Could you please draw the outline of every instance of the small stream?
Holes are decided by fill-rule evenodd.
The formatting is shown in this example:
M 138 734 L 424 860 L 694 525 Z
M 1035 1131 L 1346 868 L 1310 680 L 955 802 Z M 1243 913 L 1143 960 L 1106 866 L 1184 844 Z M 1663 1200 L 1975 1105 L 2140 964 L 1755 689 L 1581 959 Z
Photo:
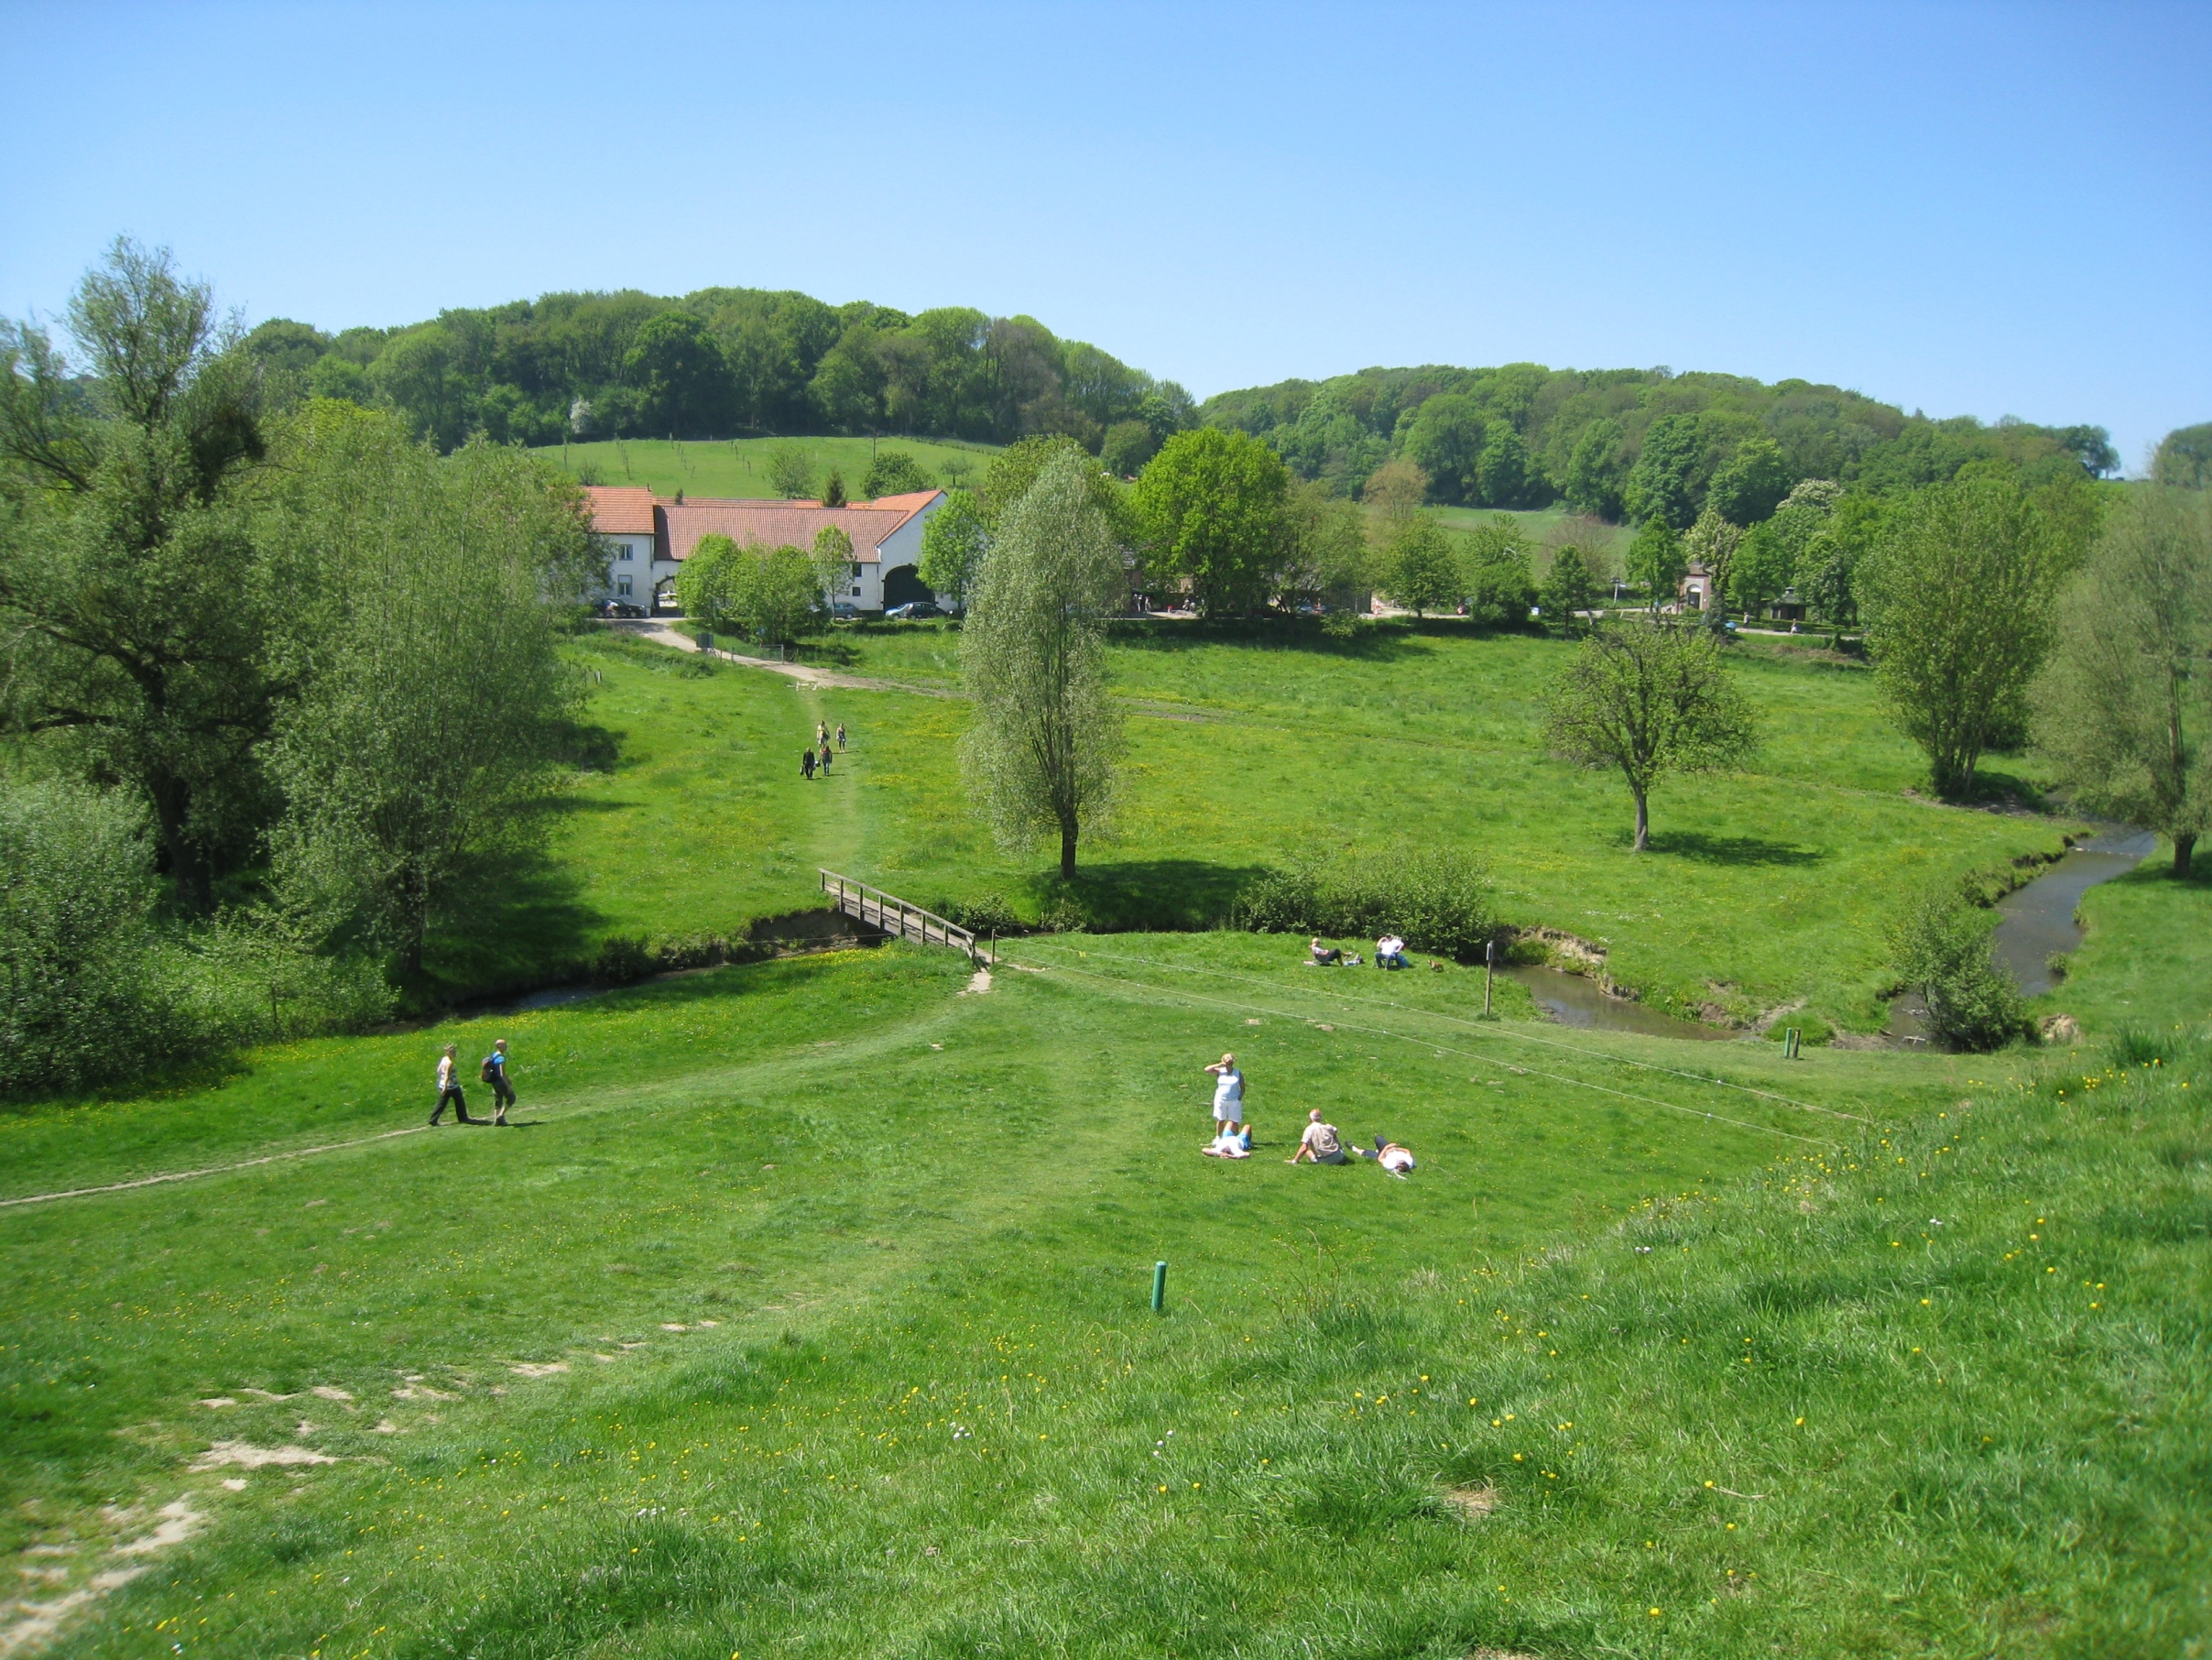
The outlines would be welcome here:
M 1559 1024 L 1575 1028 L 1627 1032 L 1640 1034 L 1707 1041 L 1730 1041 L 1746 1035 L 1742 1032 L 1679 1019 L 1634 1000 L 1608 997 L 1587 977 L 1539 967 L 1509 966 L 1498 972 L 1528 988 L 1539 1008 Z
M 2077 846 L 2038 878 L 1999 901 L 2000 922 L 1993 934 L 1995 960 L 2016 978 L 2022 996 L 2036 997 L 2051 990 L 2058 983 L 2047 966 L 2051 956 L 2070 953 L 2080 945 L 2084 932 L 2074 917 L 2087 889 L 2130 872 L 2157 850 L 2157 837 L 2151 832 L 2117 828 Z

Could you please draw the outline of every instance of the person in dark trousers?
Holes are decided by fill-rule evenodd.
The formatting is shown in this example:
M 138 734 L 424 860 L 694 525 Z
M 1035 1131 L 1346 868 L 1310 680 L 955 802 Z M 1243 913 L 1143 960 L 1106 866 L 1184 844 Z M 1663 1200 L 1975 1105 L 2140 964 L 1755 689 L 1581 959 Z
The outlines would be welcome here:
M 811 781 L 814 776 L 816 763 L 815 751 L 811 747 L 802 750 L 801 769 L 803 778 Z
M 491 1086 L 495 1098 L 495 1116 L 491 1121 L 496 1126 L 506 1127 L 507 1123 L 507 1111 L 517 1099 L 507 1072 L 507 1042 L 504 1038 L 496 1041 L 493 1051 L 483 1062 L 481 1075 L 484 1080 Z
M 836 748 L 839 752 L 844 752 L 846 748 L 846 729 L 842 721 L 836 726 L 835 736 Z
M 448 1103 L 452 1104 L 455 1110 L 457 1122 L 466 1124 L 483 1121 L 471 1118 L 466 1109 L 465 1098 L 457 1067 L 457 1045 L 449 1044 L 445 1048 L 437 1066 L 437 1104 L 429 1120 L 430 1126 L 438 1126 Z
M 830 771 L 834 752 L 828 741 L 824 740 L 820 747 L 818 768 L 821 774 L 826 777 Z

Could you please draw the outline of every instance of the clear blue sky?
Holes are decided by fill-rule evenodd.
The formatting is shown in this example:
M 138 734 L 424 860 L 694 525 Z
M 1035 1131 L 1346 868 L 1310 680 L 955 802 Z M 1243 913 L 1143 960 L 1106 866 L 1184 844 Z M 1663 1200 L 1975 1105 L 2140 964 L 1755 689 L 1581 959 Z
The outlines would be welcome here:
M 10 75 L 0 114 L 0 311 L 58 311 L 77 274 L 117 231 L 167 246 L 252 321 L 284 314 L 335 329 L 572 288 L 763 286 L 918 309 L 949 302 L 1030 314 L 1197 392 L 1385 363 L 1669 366 L 1836 382 L 1929 413 L 2108 424 L 2130 468 L 2168 427 L 2212 418 L 2212 6 L 2130 5 L 1243 6 L 123 5 L 0 5 Z

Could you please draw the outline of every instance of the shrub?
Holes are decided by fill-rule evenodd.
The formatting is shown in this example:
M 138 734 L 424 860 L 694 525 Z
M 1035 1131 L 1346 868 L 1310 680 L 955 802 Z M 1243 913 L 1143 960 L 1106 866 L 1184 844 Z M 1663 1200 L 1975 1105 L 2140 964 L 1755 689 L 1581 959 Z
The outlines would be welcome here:
M 1921 890 L 1892 923 L 1889 932 L 1895 967 L 1901 978 L 1924 989 L 1931 1033 L 1957 1048 L 1977 1052 L 1997 1049 L 2025 1033 L 2027 1016 L 2016 985 L 1993 961 L 1989 935 L 1990 917 L 1970 904 L 1956 884 L 1938 883 Z
M 192 1051 L 198 1035 L 175 952 L 165 949 L 152 923 L 157 888 L 141 814 L 120 796 L 59 784 L 38 784 L 0 792 L 0 1094 L 99 1084 Z
M 1241 892 L 1231 914 L 1232 924 L 1248 931 L 1367 937 L 1395 931 L 1415 948 L 1467 961 L 1478 956 L 1498 928 L 1489 884 L 1480 867 L 1460 856 L 1443 853 L 1412 853 L 1366 857 L 1326 867 L 1308 867 L 1268 873 Z
M 1023 925 L 1004 893 L 994 890 L 965 901 L 942 901 L 937 909 L 947 920 L 980 936 L 993 933 L 1010 934 L 1019 932 Z

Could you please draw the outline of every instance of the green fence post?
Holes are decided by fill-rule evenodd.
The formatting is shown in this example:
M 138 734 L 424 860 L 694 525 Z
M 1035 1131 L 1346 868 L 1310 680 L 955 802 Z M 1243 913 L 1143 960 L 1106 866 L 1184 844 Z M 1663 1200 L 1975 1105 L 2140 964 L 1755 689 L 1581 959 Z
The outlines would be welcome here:
M 1785 1029 L 1784 1043 L 1784 1058 L 1792 1059 L 1798 1058 L 1801 1042 L 1801 1029 L 1792 1027 Z
M 1150 1306 L 1154 1313 L 1163 1312 L 1168 1265 L 1165 1261 L 1159 1261 L 1154 1265 Z

